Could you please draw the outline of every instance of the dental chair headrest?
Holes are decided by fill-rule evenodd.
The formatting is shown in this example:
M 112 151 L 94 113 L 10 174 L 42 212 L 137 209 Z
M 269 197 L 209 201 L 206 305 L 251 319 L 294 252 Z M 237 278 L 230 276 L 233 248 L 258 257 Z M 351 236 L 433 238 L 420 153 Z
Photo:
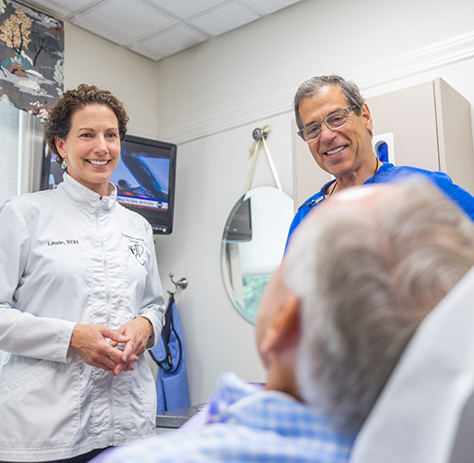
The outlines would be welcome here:
M 349 463 L 466 463 L 474 462 L 474 267 L 421 323 L 402 356 L 358 436 Z

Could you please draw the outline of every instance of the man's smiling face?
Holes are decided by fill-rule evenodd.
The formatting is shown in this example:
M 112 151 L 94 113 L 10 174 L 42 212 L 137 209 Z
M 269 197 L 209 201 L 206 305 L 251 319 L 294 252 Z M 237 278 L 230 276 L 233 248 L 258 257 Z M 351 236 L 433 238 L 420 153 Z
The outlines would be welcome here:
M 356 176 L 361 168 L 374 163 L 374 157 L 371 138 L 369 132 L 373 126 L 372 120 L 367 105 L 363 104 L 359 117 L 353 110 L 349 111 L 349 120 L 347 124 L 339 129 L 331 130 L 322 122 L 321 127 L 321 134 L 319 138 L 308 143 L 309 148 L 317 164 L 324 170 L 338 178 L 348 178 Z M 348 104 L 341 89 L 336 86 L 324 86 L 314 95 L 302 99 L 299 105 L 300 116 L 304 126 L 317 122 L 323 121 L 327 116 L 338 110 L 348 108 Z

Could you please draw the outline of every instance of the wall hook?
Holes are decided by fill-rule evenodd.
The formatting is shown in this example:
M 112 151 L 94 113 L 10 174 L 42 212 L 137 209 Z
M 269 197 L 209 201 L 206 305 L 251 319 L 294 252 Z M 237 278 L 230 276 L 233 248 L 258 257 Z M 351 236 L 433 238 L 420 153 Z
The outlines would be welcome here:
M 177 292 L 179 288 L 184 289 L 188 286 L 188 282 L 187 278 L 182 278 L 177 281 L 173 281 L 174 274 L 171 272 L 169 275 L 171 281 L 174 285 L 176 289 L 175 290 L 174 292 L 167 290 L 167 291 L 170 296 L 174 296 Z

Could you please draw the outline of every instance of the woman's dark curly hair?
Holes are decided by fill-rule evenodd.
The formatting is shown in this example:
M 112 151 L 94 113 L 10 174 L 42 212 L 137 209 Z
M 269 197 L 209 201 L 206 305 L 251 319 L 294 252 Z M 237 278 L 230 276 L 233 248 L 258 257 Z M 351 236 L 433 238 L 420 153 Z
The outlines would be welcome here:
M 93 85 L 81 84 L 75 89 L 66 91 L 62 96 L 58 102 L 51 111 L 45 126 L 44 137 L 52 153 L 56 154 L 58 163 L 61 164 L 63 160 L 57 149 L 55 142 L 56 137 L 65 140 L 70 130 L 72 115 L 77 111 L 88 105 L 95 104 L 108 106 L 115 114 L 117 118 L 120 138 L 122 141 L 126 133 L 128 117 L 122 103 L 107 90 L 102 90 Z

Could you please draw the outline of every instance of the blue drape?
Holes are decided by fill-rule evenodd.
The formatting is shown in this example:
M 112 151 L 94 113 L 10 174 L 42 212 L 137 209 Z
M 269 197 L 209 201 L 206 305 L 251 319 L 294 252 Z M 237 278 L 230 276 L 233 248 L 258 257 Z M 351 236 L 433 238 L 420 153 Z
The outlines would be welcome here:
M 157 399 L 157 412 L 186 408 L 190 408 L 190 403 L 188 382 L 185 355 L 185 348 L 178 311 L 173 296 L 170 296 L 165 317 L 165 324 L 159 342 L 150 351 L 154 359 L 159 366 L 156 385 Z

